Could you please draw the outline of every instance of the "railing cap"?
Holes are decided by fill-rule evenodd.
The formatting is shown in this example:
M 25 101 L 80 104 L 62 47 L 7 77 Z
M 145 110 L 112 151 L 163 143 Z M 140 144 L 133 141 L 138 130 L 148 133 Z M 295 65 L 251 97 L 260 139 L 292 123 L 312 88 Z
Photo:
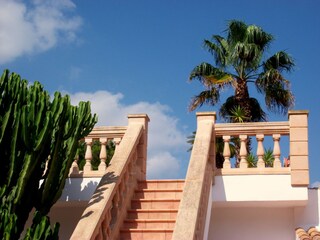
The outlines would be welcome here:
M 197 121 L 202 120 L 210 120 L 215 121 L 216 119 L 216 112 L 198 112 L 196 113 Z
M 307 110 L 289 110 L 288 112 L 288 116 L 293 115 L 308 115 L 309 113 L 309 111 Z
M 142 119 L 140 118 L 147 120 L 148 123 L 150 120 L 150 119 L 147 114 L 128 114 L 127 118 L 130 120 L 131 119 L 140 119 L 138 118 Z

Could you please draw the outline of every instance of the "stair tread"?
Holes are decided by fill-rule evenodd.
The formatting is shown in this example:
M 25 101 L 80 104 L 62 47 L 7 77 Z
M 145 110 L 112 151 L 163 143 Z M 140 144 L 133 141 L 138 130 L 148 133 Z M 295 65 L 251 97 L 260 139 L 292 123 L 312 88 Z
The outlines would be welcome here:
M 140 229 L 132 228 L 121 228 L 120 231 L 123 232 L 173 232 L 173 229 L 158 228 L 152 229 L 148 229 L 138 228 Z
M 181 200 L 181 196 L 183 192 L 184 180 L 167 180 L 147 180 L 138 182 L 138 186 L 132 199 L 131 200 L 131 208 L 127 210 L 127 217 L 124 219 L 123 224 L 120 230 L 121 235 L 120 239 L 158 239 L 159 236 L 162 239 L 171 239 L 176 221 L 176 217 Z
M 185 182 L 185 180 L 183 179 L 163 179 L 159 180 L 144 180 L 138 181 L 139 183 L 150 182 Z
M 174 222 L 177 220 L 173 219 L 126 219 L 123 221 L 128 222 Z
M 137 192 L 154 192 L 152 191 L 161 192 L 183 192 L 183 190 L 181 189 L 175 188 L 177 189 L 159 189 L 155 188 L 151 189 L 145 188 L 141 188 L 143 189 L 138 189 L 134 191 Z
M 128 209 L 129 212 L 137 212 L 135 211 L 144 212 L 149 212 L 147 211 L 156 212 L 154 211 L 161 212 L 169 212 L 167 211 L 172 212 L 176 212 L 179 210 L 177 209 Z
M 144 202 L 153 201 L 157 202 L 166 201 L 172 201 L 176 202 L 181 201 L 180 199 L 170 198 L 146 198 L 148 199 L 144 198 L 140 198 L 142 199 L 137 198 L 135 199 L 130 200 L 133 201 L 139 201 Z
M 186 181 L 182 180 L 146 180 L 144 181 L 140 181 L 139 180 L 137 189 L 183 189 L 184 183 Z

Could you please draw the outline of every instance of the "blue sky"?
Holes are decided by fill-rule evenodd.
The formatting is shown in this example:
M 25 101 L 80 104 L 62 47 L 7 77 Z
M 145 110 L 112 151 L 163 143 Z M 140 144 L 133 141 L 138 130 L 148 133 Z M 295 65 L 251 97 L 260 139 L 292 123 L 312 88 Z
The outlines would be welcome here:
M 202 48 L 202 40 L 214 34 L 223 34 L 228 20 L 235 19 L 258 25 L 275 36 L 275 40 L 268 51 L 269 56 L 276 51 L 285 50 L 292 55 L 296 63 L 295 71 L 286 76 L 291 82 L 296 101 L 294 109 L 309 109 L 309 155 L 311 171 L 311 182 L 319 180 L 320 160 L 317 154 L 320 112 L 319 106 L 320 88 L 317 71 L 320 67 L 320 27 L 320 2 L 316 0 L 259 1 L 188 1 L 165 1 L 77 0 L 36 0 L 30 1 L 8 0 L 0 0 L 0 70 L 9 69 L 20 74 L 24 78 L 30 81 L 39 80 L 49 92 L 60 91 L 70 94 L 73 101 L 86 100 L 92 101 L 93 110 L 99 114 L 99 125 L 126 125 L 126 114 L 146 112 L 150 117 L 149 158 L 148 166 L 150 178 L 182 178 L 185 174 L 189 157 L 187 150 L 186 138 L 195 128 L 195 112 L 189 113 L 187 109 L 191 97 L 203 89 L 198 82 L 188 83 L 188 76 L 193 67 L 204 61 L 212 62 L 212 57 Z M 286 120 L 287 116 L 277 116 L 270 113 L 269 120 Z M 202 107 L 201 111 L 218 111 L 218 107 Z

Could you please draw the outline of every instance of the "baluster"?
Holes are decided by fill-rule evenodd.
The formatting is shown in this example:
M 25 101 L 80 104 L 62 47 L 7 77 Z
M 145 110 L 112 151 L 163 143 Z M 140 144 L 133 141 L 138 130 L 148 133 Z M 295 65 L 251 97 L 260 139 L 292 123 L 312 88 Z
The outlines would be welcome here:
M 121 138 L 120 137 L 118 138 L 114 138 L 113 140 L 115 144 L 115 148 L 117 148 L 117 145 L 118 147 L 121 141 Z
M 84 172 L 90 172 L 92 168 L 91 166 L 92 154 L 92 148 L 91 150 L 92 143 L 92 139 L 87 139 L 87 138 L 85 139 L 86 147 L 85 158 L 86 162 L 84 168 Z
M 103 172 L 106 170 L 106 165 L 107 153 L 106 148 L 107 142 L 107 138 L 100 138 L 101 147 L 100 154 L 100 163 L 98 169 L 98 171 Z
M 122 206 L 122 205 L 125 199 L 124 196 L 124 189 L 125 191 L 124 185 L 122 180 L 119 185 L 119 195 L 120 193 L 119 200 L 120 198 L 119 203 L 119 207 L 121 210 Z
M 257 144 L 257 154 L 258 158 L 257 167 L 260 168 L 265 168 L 265 164 L 263 159 L 264 151 L 263 142 L 264 138 L 264 134 L 257 134 L 256 137 L 258 143 Z
M 116 222 L 118 217 L 119 211 L 119 200 L 120 198 L 119 193 L 119 189 L 118 189 L 115 194 L 112 201 L 112 211 L 111 215 L 112 221 L 111 221 L 113 226 Z
M 240 145 L 240 168 L 248 168 L 248 164 L 246 159 L 247 155 L 247 146 L 246 148 L 247 135 L 240 135 L 239 137 L 241 142 Z
M 274 157 L 274 161 L 273 166 L 275 168 L 281 168 L 281 164 L 280 157 L 281 154 L 279 140 L 280 142 L 280 136 L 282 135 L 278 134 L 273 134 L 274 146 L 273 153 Z
M 97 240 L 100 239 L 104 239 L 103 226 L 102 228 L 103 223 L 103 221 L 99 227 L 98 231 L 98 235 L 94 238 Z
M 224 146 L 223 155 L 224 159 L 223 168 L 231 168 L 230 157 L 231 156 L 230 149 L 230 144 L 229 146 L 230 138 L 232 137 L 228 136 L 223 136 Z
M 127 166 L 126 171 L 128 174 L 128 181 L 129 183 L 133 181 L 132 166 L 132 155 L 129 160 L 129 162 Z
M 123 193 L 123 198 L 125 198 L 127 194 L 127 192 L 129 185 L 128 187 L 129 181 L 129 173 L 127 170 L 124 174 L 122 181 L 123 188 L 122 195 Z
M 111 235 L 111 209 L 109 208 L 106 213 L 104 224 L 103 226 L 104 230 L 104 238 L 102 239 L 106 239 L 109 240 Z
M 78 152 L 75 156 L 75 158 L 70 169 L 69 175 L 70 174 L 78 174 L 79 172 L 79 170 L 78 163 L 77 163 L 79 159 L 79 157 Z

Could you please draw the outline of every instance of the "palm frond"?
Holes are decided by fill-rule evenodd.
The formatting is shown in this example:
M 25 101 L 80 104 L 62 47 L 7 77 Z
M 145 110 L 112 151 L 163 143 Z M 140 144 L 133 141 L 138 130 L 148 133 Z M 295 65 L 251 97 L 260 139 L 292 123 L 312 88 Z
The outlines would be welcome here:
M 231 85 L 234 79 L 233 79 L 232 75 L 228 74 L 228 73 L 223 71 L 220 69 L 215 67 L 208 63 L 201 63 L 201 64 L 195 67 L 191 73 L 189 77 L 189 80 L 198 79 L 202 84 L 208 88 L 209 87 L 215 84 L 219 85 L 222 87 L 225 85 Z
M 247 43 L 252 44 L 254 44 L 259 47 L 260 51 L 264 51 L 267 48 L 274 38 L 272 35 L 264 31 L 263 30 L 261 27 L 254 25 L 249 25 L 247 28 Z
M 265 101 L 267 108 L 271 111 L 278 113 L 286 114 L 291 107 L 293 107 L 294 103 L 294 97 L 291 91 L 290 90 L 285 88 L 283 84 L 280 83 L 282 82 L 276 82 L 276 83 L 268 85 L 265 90 Z
M 284 51 L 279 51 L 272 56 L 265 62 L 263 64 L 264 70 L 267 71 L 271 69 L 275 69 L 279 71 L 280 72 L 286 71 L 290 72 L 293 68 L 295 64 L 294 65 L 294 61 L 292 57 Z
M 290 82 L 283 77 L 282 72 L 285 71 L 291 71 L 294 66 L 294 62 L 292 58 L 284 51 L 280 51 L 275 54 L 271 57 L 265 62 L 263 64 L 264 71 L 261 73 L 256 81 L 257 90 L 261 93 L 265 94 L 265 102 L 268 109 L 273 112 L 278 113 L 286 114 L 289 109 L 294 105 L 294 97 L 290 89 Z
M 261 60 L 264 52 L 269 45 L 273 39 L 272 35 L 264 31 L 261 27 L 254 25 L 247 25 L 241 21 L 236 21 L 234 20 L 229 22 L 228 36 L 227 40 L 229 45 L 230 63 L 234 67 L 235 71 L 239 74 L 241 78 L 245 78 L 247 73 L 257 70 L 260 65 Z
M 235 20 L 231 20 L 228 24 L 228 29 L 226 30 L 228 33 L 227 39 L 230 46 L 237 42 L 244 42 L 246 38 L 247 25 L 242 21 Z
M 192 134 L 193 135 L 187 136 L 187 143 L 191 145 L 189 149 L 186 151 L 191 152 L 192 150 L 195 139 L 196 131 L 193 131 Z
M 213 35 L 212 37 L 212 41 L 210 41 L 206 39 L 204 41 L 204 48 L 206 49 L 214 56 L 215 62 L 216 65 L 221 68 L 225 68 L 228 64 L 228 61 L 229 49 L 227 41 L 222 37 L 218 35 Z
M 235 46 L 231 55 L 232 61 L 235 65 L 240 65 L 241 62 L 243 64 L 241 68 L 248 69 L 256 69 L 259 65 L 262 56 L 262 52 L 257 45 L 253 44 L 244 43 L 238 42 Z
M 189 111 L 192 111 L 200 107 L 204 104 L 212 105 L 213 106 L 218 103 L 218 102 L 220 98 L 219 90 L 216 88 L 214 87 L 209 90 L 202 91 L 200 94 L 193 97 L 190 104 L 189 105 Z

